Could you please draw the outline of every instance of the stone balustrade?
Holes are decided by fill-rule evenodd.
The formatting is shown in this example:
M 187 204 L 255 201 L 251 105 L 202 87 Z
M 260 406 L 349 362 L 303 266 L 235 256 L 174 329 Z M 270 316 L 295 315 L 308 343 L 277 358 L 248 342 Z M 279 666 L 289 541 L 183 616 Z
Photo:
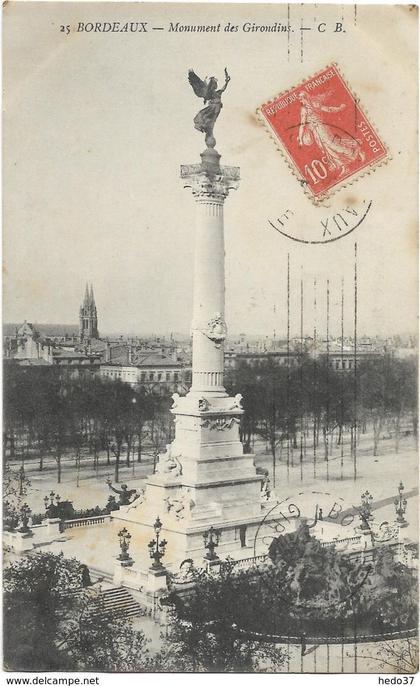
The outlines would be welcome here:
M 269 556 L 266 554 L 262 554 L 260 555 L 242 559 L 234 562 L 235 569 L 248 569 L 259 564 L 269 561 Z
M 80 527 L 90 526 L 98 524 L 102 524 L 110 520 L 110 515 L 98 515 L 100 516 L 95 516 L 70 520 L 65 520 L 63 524 L 63 529 L 65 530 L 73 528 Z

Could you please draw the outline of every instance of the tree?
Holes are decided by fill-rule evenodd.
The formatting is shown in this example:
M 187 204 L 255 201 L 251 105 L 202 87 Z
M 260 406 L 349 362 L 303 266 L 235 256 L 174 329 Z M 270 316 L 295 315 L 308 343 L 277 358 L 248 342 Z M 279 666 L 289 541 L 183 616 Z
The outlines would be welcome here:
M 65 650 L 79 670 L 88 671 L 131 672 L 147 671 L 150 667 L 150 660 L 147 646 L 148 642 L 143 632 L 134 630 L 130 619 L 126 618 L 115 612 L 105 610 L 100 595 L 84 593 L 78 600 L 66 622 L 66 628 L 61 644 L 61 649 Z
M 240 437 L 243 444 L 245 453 L 251 453 L 253 439 L 255 435 L 257 423 L 260 415 L 258 404 L 258 387 L 255 370 L 252 366 L 243 361 L 240 361 L 237 369 L 228 369 L 225 376 L 225 383 L 226 389 L 229 395 L 234 396 L 239 390 L 243 397 L 243 405 L 244 413 L 241 419 L 240 432 Z
M 262 587 L 262 605 L 266 612 L 265 619 L 267 626 L 271 631 L 280 623 L 283 633 L 298 633 L 303 630 L 307 633 L 328 634 L 331 629 L 331 624 L 340 617 L 347 597 L 360 580 L 358 575 L 350 581 L 349 570 L 353 568 L 351 562 L 332 548 L 323 547 L 320 541 L 310 535 L 310 531 L 306 523 L 302 523 L 297 531 L 276 537 L 272 541 L 269 548 L 269 556 L 274 566 L 265 571 L 264 584 L 268 592 Z
M 195 589 L 188 598 L 173 592 L 171 598 L 174 615 L 171 640 L 177 648 L 175 654 L 186 669 L 211 671 L 250 670 L 257 668 L 250 661 L 253 651 L 259 656 L 261 650 L 270 652 L 275 635 L 283 637 L 305 635 L 323 637 L 353 634 L 355 626 L 362 628 L 364 633 L 372 633 L 410 629 L 416 626 L 416 583 L 408 569 L 396 562 L 388 548 L 377 548 L 374 564 L 360 564 L 360 560 L 336 551 L 334 547 L 326 547 L 311 535 L 307 526 L 301 526 L 297 531 L 273 539 L 269 551 L 272 563 L 244 571 L 235 571 L 234 562 L 222 565 L 220 575 L 195 572 Z
M 392 551 L 384 546 L 378 549 L 374 558 L 371 572 L 357 595 L 355 609 L 360 623 L 368 622 L 371 627 L 378 632 L 385 631 L 394 631 L 414 628 L 417 621 L 417 584 L 409 569 L 394 559 Z
M 62 554 L 36 553 L 8 566 L 4 573 L 4 605 L 5 615 L 4 652 L 6 668 L 10 670 L 44 671 L 49 670 L 142 671 L 148 669 L 149 662 L 146 641 L 143 633 L 134 630 L 130 620 L 111 612 L 104 612 L 101 595 L 90 589 L 84 589 L 85 566 L 74 559 L 65 559 Z
M 132 402 L 133 393 L 131 387 L 123 383 L 119 379 L 104 386 L 106 393 L 102 396 L 104 425 L 107 430 L 107 435 L 108 449 L 110 448 L 115 457 L 114 470 L 114 478 L 115 482 L 119 482 L 119 473 L 121 456 L 124 438 L 127 432 L 127 424 L 130 419 L 132 411 Z
M 160 452 L 170 442 L 172 434 L 172 417 L 169 411 L 171 404 L 171 400 L 168 395 L 159 395 L 152 393 L 147 396 L 149 407 L 149 428 L 148 437 L 154 452 L 154 461 Z
M 136 392 L 132 402 L 134 406 L 133 410 L 135 431 L 137 436 L 137 462 L 141 464 L 142 454 L 142 443 L 144 427 L 147 420 L 151 417 L 152 413 L 151 401 L 148 392 L 141 386 L 136 389 Z
M 68 613 L 72 598 L 71 594 L 81 586 L 81 565 L 75 560 L 65 560 L 62 554 L 57 556 L 50 553 L 39 553 L 22 558 L 19 562 L 13 563 L 4 570 L 4 590 L 5 626 L 4 653 L 6 667 L 11 670 L 49 670 L 70 668 L 70 662 L 60 650 L 59 645 L 63 629 L 63 618 Z
M 283 616 L 284 626 L 289 626 L 290 631 L 300 626 L 319 635 L 330 635 L 334 629 L 339 630 L 344 617 L 348 629 L 355 618 L 359 625 L 372 632 L 411 629 L 416 625 L 416 581 L 408 568 L 395 560 L 391 549 L 386 546 L 376 547 L 373 563 L 360 565 L 359 560 L 340 553 L 332 547 L 323 547 L 320 541 L 310 536 L 307 525 L 302 525 L 297 531 L 273 539 L 269 549 L 269 555 L 275 567 L 267 570 L 265 580 L 266 586 L 270 587 L 272 599 L 266 607 L 264 598 L 258 599 L 268 627 L 273 624 L 272 614 Z M 283 603 L 278 602 L 280 594 Z
M 240 392 L 244 397 L 244 408 L 245 412 L 241 424 L 242 439 L 244 443 L 245 452 L 250 452 L 251 446 L 251 439 L 254 434 L 261 436 L 266 442 L 272 455 L 273 473 L 273 483 L 275 487 L 277 454 L 278 450 L 285 438 L 296 440 L 296 424 L 298 413 L 298 402 L 296 394 L 292 393 L 288 396 L 288 373 L 286 368 L 277 364 L 270 358 L 254 365 L 242 364 L 237 369 L 229 373 L 227 388 L 232 393 Z
M 391 667 L 393 672 L 405 674 L 406 673 L 411 674 L 418 671 L 418 661 L 419 653 L 418 640 L 415 638 L 406 638 L 404 639 L 398 639 L 394 641 L 385 641 L 379 644 L 376 658 L 368 657 L 371 659 L 375 659 L 379 662 L 378 671 L 390 672 L 389 667 Z
M 363 406 L 372 422 L 374 442 L 373 447 L 373 454 L 377 456 L 381 434 L 387 420 L 394 423 L 395 447 L 398 452 L 402 417 L 407 413 L 411 413 L 415 436 L 417 429 L 417 368 L 415 360 L 403 360 L 395 359 L 388 353 L 379 359 L 368 360 L 360 364 L 359 373 L 360 398 Z
M 26 476 L 24 471 L 21 466 L 20 470 L 12 469 L 8 463 L 6 463 L 3 470 L 3 519 L 4 525 L 10 528 L 15 528 L 18 523 L 20 515 L 20 508 L 22 507 L 30 485 L 30 481 Z
M 392 360 L 389 370 L 390 397 L 388 402 L 393 416 L 395 444 L 395 451 L 399 452 L 399 444 L 401 433 L 401 424 L 403 419 L 407 414 L 411 414 L 413 430 L 415 436 L 417 431 L 417 400 L 418 396 L 417 389 L 417 362 L 416 358 L 401 360 Z
M 171 609 L 170 613 L 169 636 L 163 651 L 155 659 L 163 671 L 226 672 L 249 672 L 274 670 L 284 663 L 286 658 L 283 651 L 264 637 L 249 636 L 242 626 L 246 624 L 243 620 L 248 614 L 246 597 L 242 593 L 249 588 L 249 580 L 246 575 L 234 573 L 234 565 L 229 562 L 221 566 L 218 576 L 203 570 L 193 570 L 194 587 L 190 595 L 184 597 L 173 591 L 166 600 Z

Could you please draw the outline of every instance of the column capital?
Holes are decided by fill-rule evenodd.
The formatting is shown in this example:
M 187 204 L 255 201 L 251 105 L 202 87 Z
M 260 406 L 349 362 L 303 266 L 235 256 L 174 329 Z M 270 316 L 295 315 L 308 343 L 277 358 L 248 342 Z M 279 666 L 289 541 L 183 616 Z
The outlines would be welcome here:
M 221 166 L 216 170 L 211 171 L 202 164 L 192 164 L 188 165 L 181 165 L 181 177 L 184 181 L 184 188 L 191 188 L 194 198 L 199 202 L 212 202 L 222 204 L 228 195 L 230 190 L 235 190 L 239 187 L 240 177 L 240 171 L 239 167 L 235 167 Z

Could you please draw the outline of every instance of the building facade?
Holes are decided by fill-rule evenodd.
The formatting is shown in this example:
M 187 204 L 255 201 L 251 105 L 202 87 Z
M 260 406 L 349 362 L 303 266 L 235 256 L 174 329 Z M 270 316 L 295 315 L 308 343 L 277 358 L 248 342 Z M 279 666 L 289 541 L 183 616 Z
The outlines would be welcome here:
M 98 373 L 101 356 L 89 350 L 88 346 L 83 350 L 76 350 L 74 344 L 64 341 L 59 344 L 50 338 L 42 336 L 32 323 L 26 321 L 17 329 L 15 338 L 9 337 L 6 342 L 5 357 L 15 364 L 25 367 L 50 367 L 57 366 L 64 369 L 74 377 L 84 374 Z
M 180 361 L 162 353 L 143 351 L 135 355 L 130 355 L 132 361 L 122 362 L 109 361 L 100 365 L 100 377 L 112 380 L 117 379 L 134 387 L 141 387 L 158 393 L 171 392 L 185 393 L 191 381 L 191 367 L 185 365 Z

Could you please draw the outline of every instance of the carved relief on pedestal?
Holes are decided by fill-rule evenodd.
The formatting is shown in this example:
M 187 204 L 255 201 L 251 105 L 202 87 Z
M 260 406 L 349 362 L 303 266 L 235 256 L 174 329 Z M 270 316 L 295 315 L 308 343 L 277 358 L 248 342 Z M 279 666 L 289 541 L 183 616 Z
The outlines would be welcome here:
M 127 506 L 127 512 L 134 508 L 136 508 L 141 505 L 142 505 L 145 500 L 145 488 L 141 488 L 143 489 L 138 489 L 138 493 L 134 498 L 132 502 Z
M 171 446 L 168 445 L 167 452 L 159 456 L 159 460 L 156 469 L 156 473 L 162 475 L 176 477 L 182 476 L 182 465 L 178 457 L 171 454 Z
M 242 402 L 243 397 L 241 393 L 240 395 L 239 393 L 235 395 L 233 399 L 233 405 L 228 409 L 235 410 L 233 409 L 238 409 L 242 410 L 243 409 Z
M 261 484 L 261 488 L 260 495 L 262 501 L 269 501 L 271 497 L 271 482 L 268 475 L 269 474 L 265 475 L 264 479 Z
M 201 423 L 201 428 L 208 428 L 211 430 L 215 430 L 222 431 L 231 428 L 235 423 L 239 424 L 240 420 L 236 417 L 221 417 L 217 418 L 208 418 L 204 419 Z
M 194 580 L 195 576 L 195 570 L 192 558 L 187 558 L 181 562 L 178 573 L 173 576 L 175 582 L 186 582 Z
M 192 498 L 190 494 L 190 489 L 186 489 L 178 498 L 174 498 L 168 497 L 164 499 L 166 506 L 167 512 L 173 514 L 177 520 L 183 519 L 188 516 L 188 515 L 195 506 L 195 502 Z
M 201 411 L 206 411 L 209 409 L 210 405 L 209 401 L 205 398 L 204 397 L 200 397 L 198 400 L 198 410 Z

